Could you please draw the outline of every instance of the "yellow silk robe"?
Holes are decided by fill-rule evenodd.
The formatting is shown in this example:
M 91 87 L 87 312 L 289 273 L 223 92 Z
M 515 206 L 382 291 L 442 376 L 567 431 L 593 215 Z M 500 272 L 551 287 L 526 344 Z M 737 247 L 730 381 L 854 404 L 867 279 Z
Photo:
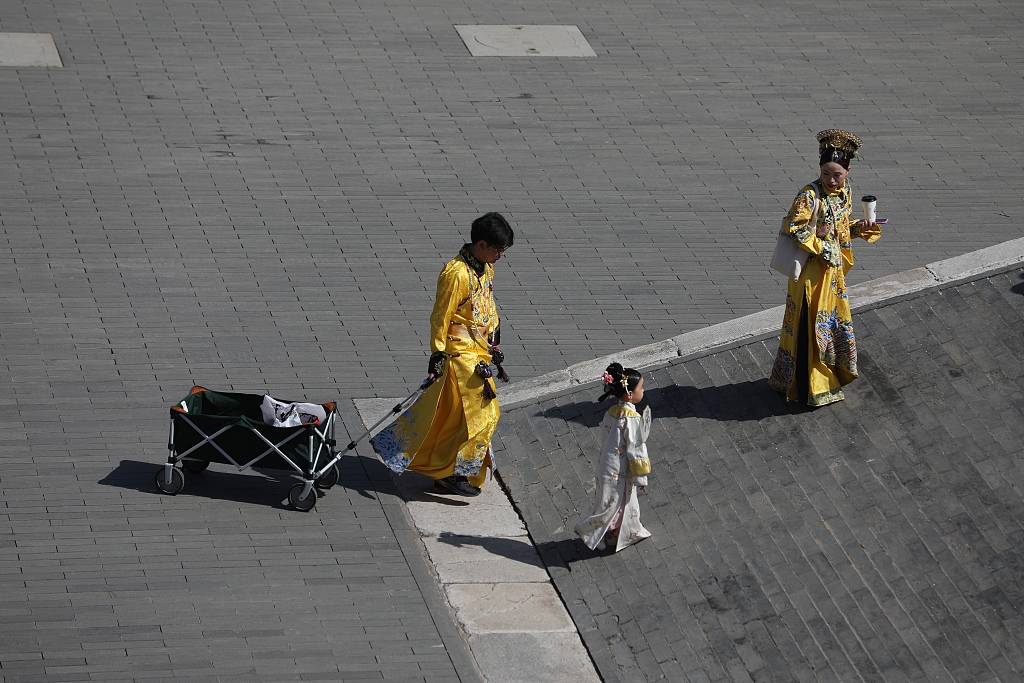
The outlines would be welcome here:
M 788 233 L 801 249 L 810 254 L 798 280 L 789 280 L 779 347 L 768 385 L 786 395 L 786 400 L 797 401 L 800 393 L 797 383 L 798 327 L 805 304 L 807 308 L 808 357 L 798 361 L 807 364 L 809 382 L 807 405 L 821 406 L 844 399 L 842 387 L 857 378 L 857 352 L 845 277 L 854 263 L 851 237 L 862 237 L 871 243 L 879 239 L 879 232 L 860 235 L 860 221 L 852 221 L 852 190 L 848 181 L 836 191 L 825 191 L 821 197 L 817 231 L 811 229 L 814 202 L 823 189 L 817 181 L 804 187 L 795 199 L 789 213 Z M 841 254 L 842 266 L 831 268 L 821 256 L 828 249 Z
M 461 255 L 446 264 L 438 278 L 434 307 L 430 319 L 430 351 L 446 351 L 449 356 L 443 376 L 391 425 L 371 439 L 371 443 L 386 465 L 398 474 L 407 469 L 438 479 L 453 475 L 467 476 L 470 483 L 479 488 L 483 486 L 490 462 L 490 444 L 500 416 L 498 400 L 484 397 L 484 383 L 488 382 L 494 390 L 493 379 L 485 379 L 476 374 L 475 368 L 480 361 L 491 362 L 490 349 L 487 338 L 497 330 L 499 321 L 493 295 L 493 264 L 484 264 L 483 273 L 477 273 Z M 455 336 L 449 333 L 452 323 L 487 333 Z

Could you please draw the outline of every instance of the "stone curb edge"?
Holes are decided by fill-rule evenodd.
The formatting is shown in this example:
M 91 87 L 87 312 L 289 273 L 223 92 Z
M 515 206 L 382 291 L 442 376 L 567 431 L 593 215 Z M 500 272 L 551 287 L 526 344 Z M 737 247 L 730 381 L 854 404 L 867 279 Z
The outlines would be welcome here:
M 595 382 L 610 362 L 617 361 L 627 366 L 644 368 L 687 357 L 702 356 L 739 343 L 748 343 L 777 334 L 783 314 L 783 305 L 647 345 L 627 349 L 617 353 L 572 365 L 567 368 L 499 388 L 498 393 L 503 411 L 535 403 L 544 397 L 551 396 Z M 860 312 L 884 303 L 890 303 L 931 290 L 961 284 L 984 275 L 993 275 L 1016 267 L 1024 262 L 1024 238 L 1018 238 L 959 256 L 849 287 L 849 295 L 855 302 L 853 312 Z

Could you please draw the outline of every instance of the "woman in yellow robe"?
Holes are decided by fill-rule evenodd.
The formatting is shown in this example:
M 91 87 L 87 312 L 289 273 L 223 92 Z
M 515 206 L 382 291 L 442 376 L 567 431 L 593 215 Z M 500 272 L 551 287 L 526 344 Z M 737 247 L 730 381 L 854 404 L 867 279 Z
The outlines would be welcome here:
M 430 320 L 431 359 L 429 365 L 429 376 L 438 378 L 411 407 L 392 424 L 371 439 L 371 443 L 386 465 L 395 472 L 416 471 L 435 479 L 438 489 L 459 495 L 472 496 L 479 494 L 492 464 L 490 454 L 491 440 L 501 414 L 489 368 L 492 361 L 499 365 L 503 357 L 498 349 L 499 319 L 493 296 L 494 265 L 513 242 L 514 232 L 502 216 L 492 212 L 473 221 L 471 242 L 463 246 L 457 257 L 447 263 L 438 278 L 435 301 Z
M 854 262 L 851 238 L 858 237 L 872 243 L 880 237 L 881 230 L 877 223 L 851 219 L 853 191 L 848 181 L 849 166 L 862 142 L 856 136 L 841 130 L 826 130 L 818 134 L 820 161 L 820 178 L 802 189 L 795 199 L 789 213 L 788 234 L 809 255 L 797 280 L 789 280 L 779 347 L 768 384 L 791 400 L 817 407 L 845 399 L 842 387 L 857 378 L 857 351 L 845 278 Z M 814 230 L 813 211 L 818 201 L 817 226 Z

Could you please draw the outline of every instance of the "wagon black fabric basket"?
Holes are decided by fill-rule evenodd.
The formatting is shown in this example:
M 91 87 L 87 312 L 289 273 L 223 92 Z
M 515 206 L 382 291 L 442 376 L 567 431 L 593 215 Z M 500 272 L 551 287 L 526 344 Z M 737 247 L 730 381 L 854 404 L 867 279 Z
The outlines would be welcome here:
M 338 482 L 339 472 L 336 464 L 339 458 L 334 435 L 337 413 L 335 403 L 320 404 L 326 414 L 326 419 L 319 423 L 311 422 L 292 427 L 278 427 L 265 423 L 261 409 L 264 395 L 216 392 L 197 386 L 181 401 L 170 409 L 169 458 L 156 474 L 156 485 L 162 492 L 174 495 L 184 488 L 184 473 L 174 465 L 181 463 L 183 469 L 193 473 L 203 472 L 212 462 L 234 465 L 239 471 L 252 467 L 278 469 L 294 471 L 303 477 L 304 483 L 294 485 L 289 492 L 289 503 L 298 510 L 309 511 L 315 504 L 317 496 L 314 486 L 325 490 Z

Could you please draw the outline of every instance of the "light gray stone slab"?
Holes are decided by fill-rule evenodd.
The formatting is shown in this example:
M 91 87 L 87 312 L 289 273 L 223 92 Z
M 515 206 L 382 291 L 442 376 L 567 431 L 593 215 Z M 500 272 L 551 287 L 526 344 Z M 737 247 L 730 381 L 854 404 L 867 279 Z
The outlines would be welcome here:
M 533 544 L 525 537 L 503 537 L 459 536 L 445 533 L 438 536 L 423 537 L 423 541 L 432 562 L 442 583 L 489 583 L 502 582 L 525 583 L 549 581 L 549 576 Z
M 469 635 L 486 633 L 575 632 L 575 627 L 551 583 L 463 583 L 446 585 L 445 591 L 460 623 Z
M 570 386 L 572 377 L 569 369 L 555 371 L 536 377 L 505 385 L 499 384 L 497 392 L 501 404 L 509 404 L 530 399 L 536 396 L 557 392 Z
M 679 348 L 674 338 L 630 349 L 624 349 L 621 353 L 613 354 L 604 357 L 574 365 L 569 370 L 572 382 L 578 384 L 590 382 L 599 379 L 604 371 L 611 362 L 619 362 L 625 367 L 641 368 L 669 361 L 679 356 Z
M 710 326 L 706 328 L 678 336 L 673 339 L 682 357 L 765 333 L 780 326 L 783 318 L 784 307 L 778 306 L 733 320 Z
M 473 56 L 582 57 L 596 57 L 596 54 L 580 30 L 575 26 L 551 25 L 456 25 L 455 27 Z
M 64 66 L 51 34 L 47 33 L 0 33 L 0 66 L 13 67 L 60 67 Z
M 496 481 L 488 481 L 479 496 L 471 498 L 433 492 L 433 481 L 429 478 L 414 472 L 406 472 L 397 478 L 396 485 L 407 502 L 408 509 L 420 533 L 425 536 L 439 536 L 443 534 L 473 536 L 525 537 L 527 532 L 523 523 Z
M 849 287 L 848 292 L 852 305 L 857 308 L 868 306 L 884 300 L 919 291 L 936 284 L 936 279 L 927 267 L 920 267 Z
M 530 400 L 577 385 L 597 380 L 610 362 L 617 361 L 628 367 L 642 368 L 666 362 L 681 356 L 686 356 L 766 333 L 780 326 L 784 310 L 781 305 L 733 320 L 721 323 L 655 343 L 629 349 L 593 360 L 575 364 L 564 370 L 554 372 L 511 385 L 503 391 L 499 390 L 499 398 L 509 404 Z
M 380 421 L 384 418 L 392 418 L 397 417 L 393 410 L 405 398 L 371 398 L 369 399 L 354 399 L 354 404 L 361 420 L 368 429 L 380 422 L 374 432 L 387 426 L 389 420 Z
M 601 680 L 594 669 L 589 656 L 577 633 L 502 633 L 473 635 L 469 639 L 470 647 L 481 669 L 487 673 L 489 683 L 563 683 L 568 680 L 577 683 L 597 683 Z
M 990 270 L 1024 261 L 1024 238 L 1018 238 L 952 258 L 937 262 L 928 264 L 927 268 L 934 276 L 939 283 L 968 278 Z

